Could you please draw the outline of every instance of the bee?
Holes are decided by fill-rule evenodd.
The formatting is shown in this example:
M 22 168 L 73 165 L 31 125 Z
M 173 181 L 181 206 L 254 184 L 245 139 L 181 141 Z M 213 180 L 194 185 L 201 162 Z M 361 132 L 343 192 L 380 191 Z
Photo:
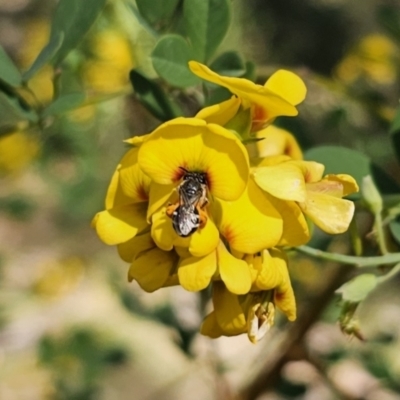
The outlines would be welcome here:
M 199 227 L 203 227 L 207 221 L 207 216 L 204 210 L 205 207 L 208 203 L 207 195 L 206 176 L 204 173 L 196 172 L 190 172 L 183 168 L 181 168 L 184 172 L 182 181 L 177 188 L 179 198 L 177 202 L 168 206 L 166 213 L 172 220 L 172 224 L 175 231 L 180 237 L 187 237 L 194 233 Z

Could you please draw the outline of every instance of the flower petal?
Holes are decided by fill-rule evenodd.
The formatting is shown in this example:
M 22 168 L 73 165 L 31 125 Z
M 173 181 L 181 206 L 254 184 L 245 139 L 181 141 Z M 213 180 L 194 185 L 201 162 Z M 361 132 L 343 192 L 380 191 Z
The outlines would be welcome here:
M 246 79 L 242 78 L 229 77 L 221 76 L 214 72 L 204 65 L 194 61 L 189 61 L 189 67 L 193 73 L 203 79 L 226 88 L 239 97 L 246 100 L 251 104 L 257 105 L 262 109 L 263 119 L 265 120 L 270 120 L 280 115 L 293 116 L 298 114 L 297 109 L 289 102 L 268 88 L 254 83 Z
M 260 189 L 251 178 L 248 183 L 248 187 L 239 199 L 233 202 L 228 202 L 220 201 L 213 206 L 214 213 L 217 215 L 218 224 L 221 234 L 226 238 L 229 243 L 230 248 L 240 252 L 251 254 L 256 253 L 266 248 L 275 246 L 279 241 L 282 235 L 283 223 L 281 216 L 270 201 L 269 196 Z
M 148 226 L 145 216 L 147 204 L 143 203 L 137 203 L 129 205 L 116 207 L 112 209 L 103 211 L 97 214 L 96 218 L 95 227 L 98 235 L 103 242 L 109 245 L 113 245 L 126 242 Z
M 291 105 L 296 105 L 302 102 L 305 98 L 307 91 L 306 87 L 302 79 L 297 75 L 292 72 L 285 70 L 278 70 L 269 78 L 265 84 L 265 87 L 277 94 L 281 97 L 288 101 Z
M 179 181 L 183 174 L 181 167 L 193 172 L 197 171 L 206 173 L 208 186 L 211 193 L 217 197 L 227 200 L 234 200 L 239 197 L 244 190 L 247 182 L 249 169 L 247 152 L 241 142 L 229 131 L 215 124 L 207 125 L 205 121 L 195 118 L 177 118 L 160 126 L 140 148 L 138 158 L 140 167 L 155 183 L 170 185 Z
M 216 317 L 215 312 L 213 311 L 205 317 L 201 326 L 200 333 L 211 338 L 217 338 L 225 334 L 219 326 Z
M 110 209 L 114 207 L 119 206 L 130 204 L 136 201 L 123 191 L 123 189 L 121 184 L 120 173 L 121 168 L 127 168 L 133 166 L 137 161 L 137 149 L 130 149 L 123 157 L 117 167 L 112 177 L 107 193 L 106 197 L 105 204 L 106 209 Z
M 301 160 L 303 157 L 302 152 L 295 138 L 292 134 L 285 130 L 272 125 L 256 133 L 256 138 L 262 138 L 264 139 L 256 142 L 257 150 L 257 157 L 265 157 L 281 155 L 288 155 L 293 159 L 297 159 Z
M 181 259 L 178 268 L 178 275 L 181 286 L 188 291 L 199 291 L 205 289 L 209 284 L 213 275 L 214 275 L 217 269 L 217 262 L 216 253 L 212 252 L 204 257 L 190 257 Z
M 132 263 L 128 273 L 128 281 L 136 280 L 138 282 L 142 289 L 148 292 L 152 292 L 162 287 L 167 280 L 171 272 L 176 265 L 178 258 L 174 252 L 166 252 L 156 247 L 152 249 L 140 254 Z
M 238 335 L 247 331 L 246 319 L 238 300 L 237 296 L 229 292 L 221 282 L 214 282 L 213 287 L 213 300 L 215 316 L 219 326 L 224 333 L 224 335 Z
M 268 196 L 271 202 L 279 213 L 283 221 L 283 233 L 277 246 L 299 246 L 307 243 L 310 238 L 310 234 L 307 222 L 298 204 L 292 201 L 283 201 L 272 196 Z
M 275 294 L 274 298 L 275 304 L 287 317 L 290 321 L 294 321 L 296 318 L 296 305 L 294 293 L 292 288 L 289 274 L 287 266 L 287 260 L 283 252 L 279 250 L 275 249 L 271 249 L 271 256 L 273 257 L 276 267 L 280 269 L 282 278 L 281 284 L 275 289 Z
M 204 227 L 199 229 L 191 235 L 190 240 L 189 250 L 192 255 L 196 257 L 201 257 L 206 255 L 210 253 L 215 250 L 220 240 L 219 236 L 219 232 L 213 221 L 209 217 Z
M 147 220 L 150 221 L 153 214 L 158 211 L 169 202 L 173 204 L 178 200 L 178 194 L 176 190 L 176 184 L 166 185 L 162 185 L 151 181 L 149 193 L 149 202 L 147 212 Z
M 258 290 L 268 290 L 273 289 L 282 284 L 283 281 L 282 272 L 271 255 L 269 251 L 265 250 L 262 255 L 262 268 L 259 273 L 256 280 L 255 284 Z
M 336 234 L 345 232 L 348 228 L 354 213 L 354 203 L 348 200 L 342 199 L 328 195 L 315 192 L 309 191 L 306 201 L 299 204 L 304 213 L 320 228 L 324 231 L 331 234 Z
M 347 196 L 353 193 L 355 193 L 359 191 L 359 189 L 358 185 L 356 181 L 352 176 L 345 174 L 336 174 L 338 175 L 331 174 L 327 174 L 323 179 L 325 180 L 339 182 L 342 184 L 343 188 L 343 196 Z
M 136 236 L 124 243 L 122 243 L 117 246 L 119 255 L 124 261 L 131 263 L 133 259 L 135 259 L 140 253 L 148 250 L 156 246 L 154 242 L 151 237 L 150 232 L 145 233 Z
M 132 199 L 132 202 L 148 201 L 150 178 L 143 173 L 140 168 L 137 162 L 138 148 L 134 148 L 129 150 L 121 163 L 119 170 L 121 188 L 125 195 Z
M 190 242 L 190 237 L 183 238 L 178 236 L 174 230 L 173 227 L 171 218 L 168 217 L 165 212 L 165 207 L 159 211 L 153 214 L 152 218 L 151 233 L 152 238 L 158 247 L 163 250 L 167 251 L 171 250 L 175 244 L 177 246 L 188 247 Z
M 217 253 L 218 267 L 221 278 L 230 292 L 236 294 L 244 294 L 250 291 L 252 280 L 250 269 L 247 263 L 243 260 L 238 259 L 231 255 L 222 243 L 221 241 L 217 249 Z
M 294 160 L 287 163 L 293 165 L 294 165 L 298 167 L 302 170 L 304 177 L 305 182 L 316 182 L 320 180 L 322 178 L 325 167 L 323 164 L 317 162 L 311 161 L 298 160 Z
M 205 120 L 207 123 L 211 123 L 216 124 L 222 126 L 226 125 L 236 114 L 241 104 L 241 100 L 235 96 L 232 96 L 230 99 L 214 105 L 206 107 L 202 109 L 197 113 L 195 117 Z
M 300 201 L 305 201 L 306 195 L 306 188 L 303 174 L 300 168 L 288 162 L 286 162 L 281 164 L 255 168 L 253 172 L 254 179 L 260 188 L 276 197 L 285 200 Z

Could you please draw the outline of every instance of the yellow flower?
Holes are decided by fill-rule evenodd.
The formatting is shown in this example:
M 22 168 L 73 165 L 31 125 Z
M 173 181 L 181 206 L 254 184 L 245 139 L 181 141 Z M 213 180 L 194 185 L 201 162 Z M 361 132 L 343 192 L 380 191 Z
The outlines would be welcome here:
M 229 90 L 241 100 L 242 107 L 245 109 L 251 107 L 252 117 L 252 131 L 257 131 L 271 123 L 278 116 L 296 116 L 298 112 L 295 106 L 304 100 L 306 93 L 306 88 L 303 82 L 298 76 L 291 72 L 284 70 L 280 70 L 273 74 L 267 81 L 264 86 L 259 85 L 243 78 L 227 77 L 218 75 L 203 64 L 194 61 L 190 61 L 189 66 L 192 72 L 201 78 L 208 81 L 224 87 Z
M 339 175 L 327 175 L 322 179 L 324 165 L 315 162 L 299 161 L 283 161 L 276 164 L 261 166 L 253 169 L 252 174 L 256 183 L 265 191 L 280 200 L 295 202 L 306 215 L 319 227 L 326 232 L 332 234 L 342 233 L 346 231 L 354 214 L 354 202 L 341 198 L 358 191 L 357 183 L 351 176 L 343 174 Z
M 248 252 L 257 251 L 275 244 L 279 241 L 282 229 L 281 217 L 268 202 L 267 196 L 253 182 L 251 190 L 258 192 L 259 199 L 256 211 L 246 210 L 253 205 L 246 201 L 249 189 L 246 185 L 249 173 L 248 158 L 245 148 L 233 134 L 217 125 L 197 119 L 178 118 L 162 125 L 152 133 L 144 137 L 124 156 L 113 175 L 106 198 L 106 209 L 95 216 L 93 223 L 100 238 L 107 244 L 118 245 L 120 257 L 131 264 L 129 279 L 135 279 L 146 291 L 153 291 L 171 281 L 172 277 L 186 289 L 196 291 L 207 287 L 214 275 L 219 275 L 234 293 L 246 293 L 251 287 L 249 267 L 244 261 L 234 258 L 221 242 L 218 228 L 226 230 L 226 225 L 235 219 L 235 212 L 244 213 L 240 220 L 249 223 L 245 230 L 239 225 L 231 229 L 236 240 L 229 242 L 232 248 Z M 181 235 L 174 227 L 174 221 L 168 211 L 172 204 L 182 205 L 180 187 L 189 173 L 204 175 L 208 203 L 201 212 L 207 216 L 205 224 L 187 235 Z M 217 210 L 222 203 L 238 205 L 221 213 Z M 260 221 L 267 224 L 261 230 L 266 237 L 260 238 Z M 266 204 L 261 204 L 262 199 L 266 199 Z M 265 217 L 261 211 L 268 212 Z
M 296 316 L 296 308 L 294 295 L 287 268 L 287 260 L 279 250 L 272 249 L 256 256 L 249 256 L 245 258 L 253 274 L 253 292 L 240 297 L 233 293 L 221 282 L 213 282 L 213 300 L 214 310 L 205 319 L 201 328 L 201 333 L 212 338 L 223 336 L 234 336 L 247 332 L 250 340 L 255 343 L 263 336 L 274 323 L 274 312 L 275 306 L 287 315 L 289 320 L 294 320 Z
M 29 165 L 32 161 L 38 155 L 40 148 L 39 142 L 37 137 L 31 133 L 27 132 L 21 132 L 17 131 L 0 137 L 0 173 L 8 174 L 17 173 L 21 171 Z
M 129 84 L 129 72 L 134 66 L 134 61 L 131 46 L 126 36 L 122 33 L 114 29 L 109 29 L 99 32 L 90 39 L 90 44 L 93 57 L 89 59 L 83 64 L 82 71 L 83 78 L 87 85 L 96 91 L 108 93 L 117 91 L 122 89 Z
M 229 131 L 215 124 L 208 124 L 204 121 L 194 118 L 177 118 L 162 125 L 149 135 L 140 147 L 138 158 L 138 162 L 142 170 L 153 181 L 162 185 L 177 184 L 184 174 L 184 169 L 189 171 L 206 173 L 207 187 L 212 195 L 225 200 L 235 200 L 242 194 L 246 186 L 249 172 L 247 152 L 240 141 Z
M 219 234 L 214 222 L 214 216 L 209 212 L 209 208 L 206 204 L 201 211 L 205 220 L 204 226 L 189 235 L 180 235 L 175 231 L 168 212 L 169 204 L 181 205 L 182 200 L 177 192 L 188 173 L 200 174 L 204 178 L 206 189 L 206 195 L 210 204 L 219 199 L 227 201 L 232 201 L 238 199 L 246 189 L 249 171 L 248 157 L 245 148 L 237 138 L 229 131 L 215 124 L 208 124 L 202 120 L 194 118 L 177 118 L 162 125 L 151 134 L 145 137 L 140 144 L 138 155 L 138 164 L 143 172 L 151 179 L 147 217 L 152 224 L 151 234 L 158 247 L 164 250 L 170 250 L 175 246 L 188 248 L 192 256 L 199 257 L 205 256 L 215 249 L 219 241 Z
M 336 73 L 337 77 L 347 83 L 352 82 L 361 77 L 379 84 L 390 84 L 394 82 L 396 78 L 398 61 L 399 57 L 396 45 L 386 36 L 379 34 L 372 34 L 363 38 L 338 65 L 336 69 Z

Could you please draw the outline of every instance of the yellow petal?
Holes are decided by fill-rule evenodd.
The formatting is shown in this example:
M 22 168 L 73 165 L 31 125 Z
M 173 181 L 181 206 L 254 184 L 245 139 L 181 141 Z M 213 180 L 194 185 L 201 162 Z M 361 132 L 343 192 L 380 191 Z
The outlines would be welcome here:
M 336 181 L 331 181 L 323 179 L 324 180 L 318 181 L 320 182 L 308 183 L 306 184 L 306 188 L 308 193 L 311 192 L 329 195 L 334 197 L 341 198 L 343 197 L 343 186 L 340 182 Z
M 304 177 L 305 182 L 315 182 L 319 181 L 322 177 L 325 168 L 323 164 L 312 161 L 297 160 L 293 160 L 288 163 L 289 164 L 294 165 L 298 167 L 302 170 Z
M 129 151 L 123 159 L 119 168 L 120 182 L 122 190 L 125 195 L 132 199 L 132 203 L 133 202 L 147 201 L 149 194 L 150 178 L 143 173 L 140 168 L 137 162 L 138 152 L 138 148 L 134 148 Z
M 298 204 L 292 201 L 286 201 L 275 198 L 272 196 L 268 196 L 271 202 L 279 213 L 283 221 L 283 230 L 281 238 L 277 246 L 293 246 L 293 247 L 302 245 L 308 242 L 310 238 L 310 234 L 307 222 Z
M 146 203 L 136 203 L 129 205 L 116 207 L 110 210 L 103 211 L 97 214 L 96 225 L 95 227 L 98 235 L 103 242 L 110 245 L 113 245 L 126 242 L 148 226 L 145 216 L 146 210 Z
M 244 294 L 250 291 L 252 280 L 250 269 L 247 263 L 243 260 L 238 259 L 231 255 L 222 243 L 221 241 L 217 249 L 217 259 L 219 271 L 222 280 L 230 292 L 236 294 Z
M 146 135 L 135 136 L 131 138 L 124 140 L 124 142 L 134 146 L 137 147 L 139 147 L 142 143 L 148 139 L 149 135 L 150 134 L 144 134 Z
M 148 292 L 152 292 L 162 287 L 167 280 L 171 272 L 176 265 L 178 259 L 176 254 L 173 252 L 166 252 L 156 248 L 141 253 L 132 263 L 128 273 L 128 281 L 136 280 L 138 282 L 142 289 Z
M 323 178 L 324 180 L 340 182 L 342 184 L 343 188 L 343 196 L 347 196 L 350 194 L 355 193 L 359 191 L 359 189 L 358 185 L 356 181 L 352 176 L 345 174 L 341 174 L 333 175 L 335 174 L 331 174 L 327 175 Z
M 131 263 L 133 259 L 135 259 L 140 253 L 148 250 L 156 246 L 154 242 L 151 237 L 150 233 L 142 233 L 144 234 L 138 235 L 124 243 L 117 245 L 119 256 L 125 261 Z
M 268 290 L 273 289 L 277 287 L 283 283 L 283 278 L 281 268 L 275 263 L 275 259 L 271 255 L 269 251 L 265 250 L 262 255 L 262 268 L 259 273 L 256 280 L 255 284 L 258 290 Z
M 214 223 L 209 217 L 205 226 L 199 229 L 191 235 L 190 240 L 189 250 L 192 255 L 196 257 L 201 257 L 206 255 L 210 253 L 215 250 L 219 242 L 219 232 Z
M 151 181 L 149 192 L 149 202 L 147 212 L 147 218 L 149 222 L 153 214 L 158 211 L 164 206 L 168 205 L 168 203 L 174 204 L 178 199 L 178 194 L 176 190 L 176 184 L 166 185 L 162 185 Z
M 207 179 L 207 185 L 211 193 L 220 199 L 233 200 L 239 197 L 244 190 L 247 182 L 249 170 L 247 153 L 241 142 L 229 131 L 215 124 L 207 124 L 203 120 L 195 118 L 177 118 L 162 125 L 150 135 L 149 139 L 140 147 L 138 159 L 141 168 L 155 183 L 170 185 L 179 181 L 184 174 L 182 167 L 189 171 L 206 173 Z
M 257 149 L 257 157 L 265 157 L 281 155 L 288 155 L 293 159 L 297 159 L 301 160 L 303 157 L 302 152 L 295 138 L 292 134 L 285 130 L 272 125 L 256 133 L 256 138 L 264 138 L 256 143 Z
M 224 335 L 237 335 L 246 332 L 247 328 L 245 316 L 238 300 L 237 296 L 229 292 L 221 282 L 213 282 L 213 300 L 215 316 L 219 326 L 224 333 Z
M 205 289 L 209 284 L 213 275 L 215 274 L 217 267 L 216 253 L 213 252 L 202 258 L 194 257 L 189 257 L 180 260 L 178 270 L 179 282 L 183 288 L 189 291 L 199 291 Z
M 137 149 L 130 149 L 124 156 L 121 160 L 116 169 L 112 177 L 107 193 L 105 203 L 106 209 L 110 209 L 114 207 L 119 206 L 130 204 L 136 201 L 130 197 L 126 194 L 122 188 L 120 177 L 120 172 L 121 168 L 125 168 L 132 167 L 137 161 Z
M 224 335 L 224 333 L 221 328 L 220 328 L 216 319 L 216 316 L 214 311 L 213 311 L 205 317 L 201 326 L 200 331 L 201 334 L 207 336 L 211 338 L 217 338 L 223 335 Z
M 221 201 L 213 207 L 214 212 L 217 217 L 219 229 L 221 233 L 228 241 L 230 248 L 240 252 L 251 254 L 256 253 L 266 248 L 275 246 L 279 241 L 282 234 L 283 222 L 280 215 L 270 201 L 268 196 L 250 179 L 248 183 L 248 187 L 239 199 L 233 202 L 225 202 Z
M 204 108 L 197 113 L 196 117 L 204 120 L 208 123 L 216 124 L 222 126 L 226 125 L 236 114 L 241 104 L 241 100 L 235 96 L 232 96 L 229 100 Z
M 190 237 L 182 238 L 178 236 L 173 228 L 172 221 L 165 213 L 165 207 L 159 211 L 153 214 L 152 219 L 151 231 L 151 235 L 153 239 L 157 246 L 163 250 L 167 251 L 172 250 L 175 244 L 177 246 L 188 247 L 190 242 Z
M 286 100 L 291 104 L 296 105 L 302 102 L 305 98 L 307 91 L 306 87 L 303 81 L 300 77 L 293 73 L 289 71 L 285 70 L 278 70 L 269 78 L 264 86 L 277 94 Z
M 203 79 L 221 86 L 225 87 L 240 98 L 244 99 L 251 104 L 257 105 L 262 112 L 262 119 L 266 121 L 274 118 L 279 115 L 294 116 L 298 114 L 297 110 L 295 106 L 265 86 L 258 85 L 246 79 L 242 78 L 229 77 L 221 76 L 212 71 L 204 65 L 194 61 L 189 61 L 189 67 L 193 73 Z
M 281 271 L 282 280 L 278 287 L 275 290 L 275 294 L 274 298 L 275 304 L 287 317 L 290 321 L 294 321 L 296 318 L 296 305 L 294 293 L 291 284 L 288 270 L 287 265 L 287 260 L 283 252 L 279 250 L 275 249 L 271 249 L 271 255 L 277 268 Z
M 262 260 L 261 256 L 252 254 L 246 254 L 243 258 L 244 261 L 248 264 L 251 276 L 252 285 L 255 282 L 262 268 Z M 252 286 L 252 290 L 258 290 L 258 288 Z
M 348 228 L 354 213 L 354 203 L 348 200 L 342 199 L 328 195 L 309 191 L 308 193 L 307 200 L 303 203 L 299 203 L 300 206 L 304 213 L 320 228 L 324 231 L 331 234 L 337 234 L 345 232 Z
M 306 196 L 306 188 L 303 174 L 300 168 L 288 162 L 281 164 L 255 168 L 253 172 L 254 179 L 260 188 L 274 196 L 283 200 L 289 200 L 301 202 L 305 200 Z

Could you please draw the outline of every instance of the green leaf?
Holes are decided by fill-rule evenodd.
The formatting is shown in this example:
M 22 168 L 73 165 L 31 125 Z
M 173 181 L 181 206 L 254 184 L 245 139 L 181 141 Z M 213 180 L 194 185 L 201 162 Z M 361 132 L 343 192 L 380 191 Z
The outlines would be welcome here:
M 325 165 L 325 174 L 348 174 L 354 177 L 361 188 L 362 180 L 366 175 L 371 175 L 374 179 L 378 188 L 385 193 L 398 193 L 400 189 L 396 182 L 379 167 L 375 164 L 366 156 L 362 153 L 354 150 L 338 146 L 320 146 L 311 149 L 304 153 L 305 160 L 316 161 Z M 358 197 L 359 195 L 355 194 L 351 197 Z
M 397 6 L 385 5 L 381 5 L 378 9 L 377 17 L 380 24 L 386 31 L 389 35 L 397 41 L 400 42 L 400 11 Z
M 389 224 L 389 228 L 392 235 L 395 240 L 399 245 L 400 243 L 400 218 L 397 218 L 397 219 L 390 222 Z
M 231 8 L 229 0 L 184 0 L 184 20 L 186 31 L 195 52 L 196 60 L 203 62 L 209 60 L 224 38 L 228 30 L 231 19 Z
M 257 77 L 256 68 L 256 64 L 250 61 L 247 61 L 245 65 L 246 69 L 246 71 L 244 75 L 243 74 L 243 78 L 245 78 L 249 80 L 254 82 L 255 81 Z
M 222 87 L 216 87 L 212 89 L 211 89 L 207 92 L 205 106 L 210 106 L 222 102 L 231 98 L 232 97 L 232 93 L 227 89 Z M 207 84 L 203 85 L 207 87 Z
M 354 278 L 347 282 L 339 288 L 336 292 L 341 294 L 343 300 L 348 301 L 354 303 L 358 303 L 365 299 L 370 292 L 375 288 L 378 282 L 376 275 L 366 273 L 358 276 Z
M 63 95 L 58 98 L 53 102 L 43 111 L 42 116 L 45 117 L 52 115 L 58 115 L 77 108 L 78 106 L 82 104 L 85 99 L 85 93 L 69 93 L 64 95 Z
M 105 5 L 106 0 L 60 0 L 56 9 L 52 22 L 49 42 L 41 52 L 23 78 L 29 80 L 40 67 L 49 62 L 57 66 L 61 63 L 71 50 L 76 47 L 90 28 Z
M 22 82 L 22 78 L 19 71 L 2 47 L 0 45 L 0 80 L 13 87 L 20 86 Z
M 158 74 L 173 86 L 182 87 L 182 88 L 192 86 L 197 84 L 201 81 L 188 69 L 188 62 L 194 59 L 193 53 L 190 47 L 182 37 L 177 35 L 166 35 L 158 42 L 152 53 L 152 57 L 153 65 Z
M 243 76 L 246 72 L 246 66 L 243 60 L 237 52 L 233 51 L 229 51 L 222 54 L 215 59 L 210 65 L 210 69 L 222 75 L 227 76 L 238 77 Z
M 145 20 L 152 25 L 160 21 L 165 19 L 169 19 L 173 14 L 180 0 L 135 0 L 140 13 Z
M 28 121 L 32 123 L 37 123 L 39 118 L 35 111 L 31 110 L 16 97 L 0 92 L 0 135 L 8 134 L 18 129 L 18 126 L 21 122 Z
M 137 96 L 142 103 L 155 117 L 162 121 L 165 121 L 184 115 L 177 105 L 172 102 L 161 88 L 161 87 L 154 82 L 148 79 L 137 71 L 133 70 L 130 73 L 130 79 Z
M 40 53 L 28 70 L 23 74 L 23 80 L 27 81 L 33 77 L 36 73 L 38 71 L 46 64 L 51 62 L 57 53 L 59 49 L 60 49 L 64 39 L 64 32 L 59 32 L 50 38 L 49 42 Z

